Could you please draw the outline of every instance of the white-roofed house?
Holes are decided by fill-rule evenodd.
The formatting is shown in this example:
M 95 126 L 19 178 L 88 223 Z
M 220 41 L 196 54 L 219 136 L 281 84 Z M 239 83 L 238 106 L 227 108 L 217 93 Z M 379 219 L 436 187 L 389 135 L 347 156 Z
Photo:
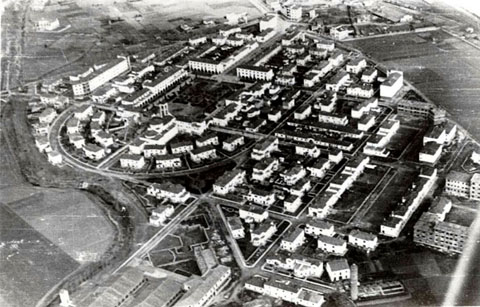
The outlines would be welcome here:
M 317 245 L 318 249 L 319 249 L 326 253 L 343 256 L 347 251 L 347 243 L 344 239 L 336 237 L 332 237 L 320 235 L 317 238 Z

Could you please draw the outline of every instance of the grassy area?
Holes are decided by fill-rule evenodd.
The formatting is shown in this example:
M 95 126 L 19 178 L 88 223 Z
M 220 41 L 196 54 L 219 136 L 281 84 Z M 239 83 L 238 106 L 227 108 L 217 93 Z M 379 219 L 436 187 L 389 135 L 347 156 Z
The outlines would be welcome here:
M 36 189 L 29 189 L 11 187 L 8 192 L 21 195 L 21 193 L 36 192 L 32 196 L 18 200 L 9 204 L 12 210 L 22 218 L 40 233 L 74 259 L 80 262 L 87 262 L 98 259 L 108 248 L 113 241 L 114 235 L 114 230 L 108 219 L 100 209 L 85 194 L 71 190 L 58 191 L 52 190 L 48 190 L 41 192 Z M 2 195 L 5 190 L 1 190 L 0 195 Z
M 379 231 L 380 224 L 388 217 L 391 212 L 404 195 L 406 195 L 408 189 L 416 177 L 417 173 L 413 171 L 399 170 L 397 174 L 377 199 L 374 205 L 368 210 L 363 219 L 362 222 L 366 225 L 370 224 L 370 231 Z
M 416 135 L 420 132 L 416 129 L 405 127 L 401 127 L 393 137 L 389 143 L 387 147 L 390 152 L 390 157 L 394 158 L 398 158 L 412 142 L 414 142 Z M 423 136 L 421 133 L 419 137 L 420 140 Z
M 364 174 L 355 181 L 352 187 L 344 193 L 339 201 L 334 207 L 335 212 L 329 215 L 328 218 L 339 222 L 346 223 L 353 215 L 366 199 L 373 191 L 378 183 L 383 177 L 388 167 L 378 165 L 376 169 L 367 169 Z
M 9 207 L 2 204 L 0 207 L 0 240 L 2 247 L 0 258 L 2 273 L 0 277 L 0 283 L 2 290 L 2 297 L 6 302 L 12 306 L 33 306 L 45 293 L 65 276 L 76 269 L 79 265 L 76 261 L 12 211 Z
M 201 273 L 196 261 L 194 260 L 186 260 L 188 261 L 184 261 L 169 265 L 163 266 L 161 267 L 164 269 L 184 275 L 188 276 L 195 275 L 201 276 Z
M 150 251 L 149 256 L 154 266 L 160 266 L 174 261 L 175 259 L 174 254 L 168 250 L 164 250 L 162 251 L 151 252 Z
M 182 243 L 181 239 L 179 237 L 171 235 L 167 235 L 164 239 L 157 244 L 153 250 L 152 248 L 152 252 L 161 251 L 163 250 L 175 248 L 183 246 Z

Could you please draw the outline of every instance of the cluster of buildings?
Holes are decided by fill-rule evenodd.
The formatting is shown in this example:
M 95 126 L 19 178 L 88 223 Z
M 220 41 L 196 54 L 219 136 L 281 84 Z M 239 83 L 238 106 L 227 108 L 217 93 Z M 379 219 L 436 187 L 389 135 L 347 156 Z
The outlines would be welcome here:
M 311 307 L 321 307 L 325 300 L 322 294 L 313 290 L 296 285 L 294 281 L 288 281 L 284 280 L 280 282 L 276 280 L 269 280 L 268 278 L 261 276 L 255 276 L 245 282 L 245 289 L 264 295 L 283 300 L 300 306 Z
M 456 136 L 457 126 L 454 124 L 448 122 L 441 125 L 437 125 L 432 128 L 423 138 L 423 147 L 419 153 L 419 161 L 427 163 L 433 165 L 437 163 L 441 156 L 443 148 L 451 144 Z
M 311 204 L 308 208 L 308 215 L 314 217 L 320 218 L 322 219 L 327 217 L 333 207 L 340 199 L 342 195 L 347 189 L 351 188 L 353 184 L 364 172 L 370 161 L 370 157 L 359 157 L 348 161 L 343 171 L 330 182 L 325 192 Z
M 81 305 L 91 307 L 104 306 L 121 306 L 132 305 L 145 307 L 154 306 L 167 306 L 200 307 L 209 306 L 216 295 L 224 289 L 231 279 L 231 268 L 220 264 L 208 269 L 202 276 L 193 275 L 189 277 L 157 268 L 144 266 L 134 267 L 128 267 L 122 271 L 112 276 L 105 286 L 99 288 L 86 305 Z M 68 296 L 63 295 L 63 299 L 69 302 Z
M 211 123 L 204 120 L 198 121 L 193 121 L 187 118 L 176 118 L 170 115 L 167 115 L 163 117 L 155 116 L 150 119 L 148 129 L 129 144 L 129 152 L 120 157 L 121 168 L 140 170 L 144 168 L 148 159 L 154 159 L 156 169 L 177 169 L 185 166 L 184 159 L 188 157 L 192 164 L 201 164 L 215 160 L 218 156 L 218 150 L 222 150 L 228 152 L 232 152 L 238 149 L 245 144 L 245 139 L 243 136 L 235 137 L 229 137 L 223 140 L 215 133 L 207 130 L 209 124 Z M 181 135 L 186 136 L 182 139 L 175 138 Z
M 38 119 L 33 122 L 32 127 L 34 132 L 35 144 L 39 151 L 47 154 L 48 161 L 53 165 L 60 165 L 63 161 L 63 156 L 59 152 L 51 150 L 50 143 L 48 136 L 51 128 L 51 125 L 57 116 L 57 110 L 51 105 L 53 104 L 48 104 L 43 101 L 41 102 L 48 107 L 44 107 L 42 106 L 39 112 L 33 114 L 36 119 Z
M 99 161 L 106 157 L 112 150 L 112 148 L 115 144 L 116 138 L 114 134 L 110 133 L 106 126 L 106 112 L 94 107 L 90 104 L 85 104 L 77 107 L 72 117 L 69 118 L 66 122 L 65 129 L 69 144 L 76 150 L 81 150 L 86 158 L 95 161 Z
M 210 39 L 214 46 L 213 46 L 195 58 L 188 60 L 188 68 L 194 72 L 201 72 L 213 74 L 220 74 L 229 69 L 254 51 L 258 49 L 259 44 L 266 42 L 274 36 L 277 21 L 276 16 L 265 16 L 260 22 L 260 32 L 255 35 L 251 33 L 242 31 L 241 27 L 236 27 L 226 30 L 220 30 L 217 36 Z M 190 44 L 198 45 L 207 42 L 207 37 L 200 37 L 190 41 Z
M 404 196 L 390 215 L 380 226 L 380 234 L 386 236 L 395 238 L 399 236 L 402 230 L 408 221 L 423 201 L 432 188 L 437 179 L 437 168 L 425 168 L 422 172 L 412 184 L 407 192 L 408 194 Z
M 387 157 L 390 153 L 387 148 L 392 138 L 396 133 L 400 127 L 400 121 L 395 117 L 397 116 L 393 116 L 382 122 L 377 131 L 373 136 L 369 138 L 364 147 L 363 151 L 366 155 L 383 157 Z
M 414 234 L 413 239 L 415 243 L 449 254 L 461 254 L 466 244 L 473 219 L 470 215 L 467 210 L 458 207 L 454 208 L 451 200 L 445 197 L 439 197 L 426 213 L 425 211 L 414 226 Z M 463 214 L 458 214 L 458 211 L 463 211 Z
M 376 235 L 355 229 L 350 231 L 347 237 L 344 234 L 336 232 L 333 224 L 323 220 L 316 219 L 312 219 L 305 225 L 305 229 L 297 228 L 292 231 L 281 240 L 280 249 L 290 253 L 294 253 L 303 245 L 308 242 L 307 235 L 315 239 L 317 243 L 317 249 L 321 252 L 325 254 L 337 256 L 344 256 L 348 250 L 347 244 L 368 253 L 375 250 L 378 245 L 378 239 Z
M 261 275 L 256 275 L 246 281 L 244 287 L 247 290 L 274 298 L 301 306 L 310 307 L 321 307 L 325 300 L 322 294 L 313 290 L 302 284 L 298 283 L 296 279 L 288 279 L 290 280 L 269 278 Z M 267 265 L 281 268 L 289 271 L 293 271 L 296 276 L 302 279 L 312 277 L 319 278 L 325 269 L 332 283 L 333 282 L 351 279 L 351 271 L 355 271 L 354 265 L 350 267 L 346 259 L 342 258 L 337 259 L 326 262 L 325 267 L 322 262 L 301 257 L 293 256 L 288 258 L 278 257 L 272 257 L 267 260 Z M 356 284 L 356 277 L 352 276 Z

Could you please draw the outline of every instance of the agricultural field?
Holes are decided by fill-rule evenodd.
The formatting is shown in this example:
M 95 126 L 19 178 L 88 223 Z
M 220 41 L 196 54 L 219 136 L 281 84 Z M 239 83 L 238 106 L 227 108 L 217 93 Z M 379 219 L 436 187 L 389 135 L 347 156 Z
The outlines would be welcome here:
M 435 103 L 445 108 L 452 116 L 454 120 L 458 122 L 471 133 L 474 138 L 479 139 L 480 131 L 480 125 L 478 120 L 480 112 L 477 107 L 480 96 L 480 89 L 477 84 L 480 77 L 480 60 L 480 50 L 442 31 L 415 34 L 415 33 L 385 37 L 366 39 L 349 43 L 375 59 L 380 61 L 387 67 L 400 69 L 404 71 L 406 79 L 409 81 Z
M 81 263 L 96 260 L 106 251 L 112 242 L 114 235 L 114 230 L 104 213 L 83 193 L 70 190 L 45 190 L 41 191 L 28 189 L 19 192 L 16 188 L 11 188 L 14 194 L 23 196 L 23 198 L 9 202 L 8 205 L 16 214 L 47 239 L 60 248 L 72 258 Z M 4 193 L 0 192 L 5 202 Z
M 33 306 L 47 291 L 68 274 L 76 269 L 80 265 L 76 261 L 42 234 L 27 223 L 5 204 L 1 204 L 0 209 L 0 259 L 2 269 L 2 273 L 0 279 L 0 287 L 2 290 L 0 302 L 6 302 L 5 306 Z
M 114 237 L 114 229 L 103 213 L 85 194 L 70 190 L 47 189 L 20 185 L 1 188 L 0 195 L 2 202 L 0 209 L 0 260 L 2 264 L 2 277 L 15 276 L 15 280 L 0 279 L 1 287 L 4 295 L 3 300 L 14 306 L 32 306 L 52 287 L 81 264 L 98 259 L 110 246 Z

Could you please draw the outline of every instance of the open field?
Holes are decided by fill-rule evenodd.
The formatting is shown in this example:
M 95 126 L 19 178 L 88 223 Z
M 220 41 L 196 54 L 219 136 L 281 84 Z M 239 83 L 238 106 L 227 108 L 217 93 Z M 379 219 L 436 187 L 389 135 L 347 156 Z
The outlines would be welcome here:
M 102 5 L 99 8 L 107 9 L 112 14 L 124 17 L 133 17 L 137 14 L 141 14 L 150 20 L 158 22 L 157 26 L 168 27 L 172 27 L 171 23 L 178 19 L 221 19 L 227 14 L 233 12 L 247 12 L 250 19 L 261 15 L 259 11 L 247 0 L 234 0 L 230 1 L 218 0 L 190 0 L 186 1 L 164 0 L 142 0 L 131 3 L 127 3 L 127 1 L 121 1 L 107 0 L 101 1 Z M 77 3 L 84 8 L 90 8 L 95 4 L 100 2 L 96 0 L 82 0 Z
M 404 71 L 406 79 L 411 82 L 430 99 L 437 104 L 443 107 L 451 114 L 453 118 L 469 131 L 476 139 L 480 140 L 480 124 L 478 120 L 480 113 L 478 106 L 480 99 L 480 89 L 478 85 L 480 81 L 480 50 L 442 31 L 436 31 L 419 34 L 414 33 L 385 37 L 368 39 L 352 42 L 354 46 L 362 50 L 367 54 L 380 61 L 388 67 L 398 68 Z
M 11 306 L 32 306 L 53 286 L 69 273 L 76 269 L 79 264 L 65 252 L 32 227 L 11 210 L 8 206 L 2 204 L 0 207 L 0 255 L 1 269 L 2 273 L 0 279 L 1 297 L 5 301 Z
M 113 228 L 101 210 L 84 194 L 70 190 L 61 191 L 47 190 L 42 191 L 12 187 L 12 188 L 0 191 L 0 196 L 4 199 L 5 192 L 23 196 L 24 198 L 8 203 L 9 207 L 36 230 L 78 262 L 86 262 L 98 259 L 108 248 L 113 240 L 114 234 Z M 26 197 L 26 193 L 31 194 Z

